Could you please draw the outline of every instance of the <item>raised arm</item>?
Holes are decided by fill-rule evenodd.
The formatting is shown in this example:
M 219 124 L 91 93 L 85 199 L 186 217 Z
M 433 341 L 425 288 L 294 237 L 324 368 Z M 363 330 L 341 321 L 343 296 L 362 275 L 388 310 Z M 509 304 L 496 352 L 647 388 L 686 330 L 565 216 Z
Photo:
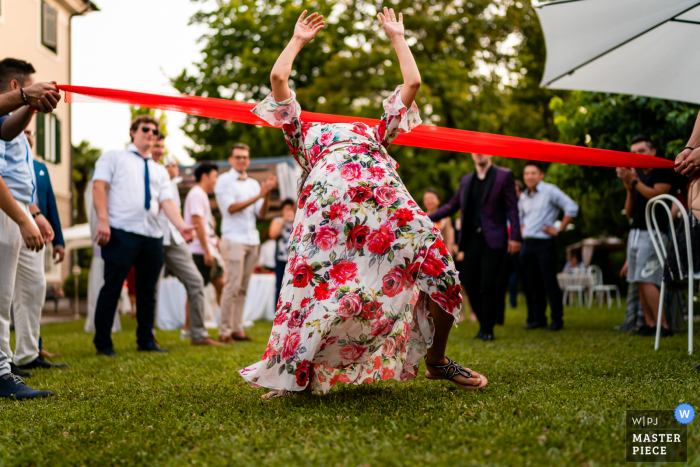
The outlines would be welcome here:
M 406 108 L 410 108 L 414 101 L 421 84 L 421 77 L 417 65 L 408 45 L 405 41 L 403 19 L 402 13 L 399 13 L 398 22 L 393 10 L 385 7 L 384 12 L 377 15 L 386 33 L 391 40 L 397 54 L 404 83 L 401 93 L 401 99 Z
M 700 113 L 699 113 L 691 135 L 684 150 L 678 154 L 675 160 L 676 165 L 675 170 L 685 176 L 693 178 L 700 173 Z
M 323 16 L 313 12 L 308 18 L 304 18 L 308 11 L 304 10 L 297 21 L 292 39 L 280 55 L 273 67 L 270 77 L 274 98 L 278 103 L 288 99 L 291 95 L 288 84 L 288 80 L 291 73 L 293 61 L 304 45 L 311 41 L 324 26 Z

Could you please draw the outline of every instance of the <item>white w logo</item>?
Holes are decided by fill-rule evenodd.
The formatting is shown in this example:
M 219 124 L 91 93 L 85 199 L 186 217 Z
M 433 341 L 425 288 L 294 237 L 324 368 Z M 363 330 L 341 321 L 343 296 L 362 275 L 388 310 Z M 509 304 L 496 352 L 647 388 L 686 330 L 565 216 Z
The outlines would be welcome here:
M 688 410 L 681 410 L 679 411 L 681 418 L 689 418 L 690 414 L 690 411 Z

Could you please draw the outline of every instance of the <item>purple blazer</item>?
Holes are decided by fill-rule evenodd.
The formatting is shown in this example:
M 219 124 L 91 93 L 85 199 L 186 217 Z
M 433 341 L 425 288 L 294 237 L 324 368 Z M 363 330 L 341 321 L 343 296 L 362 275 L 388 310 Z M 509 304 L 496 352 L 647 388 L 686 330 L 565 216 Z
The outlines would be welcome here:
M 430 215 L 430 220 L 437 221 L 452 215 L 460 209 L 462 218 L 466 218 L 466 209 L 467 203 L 477 202 L 481 204 L 480 214 L 482 230 L 487 244 L 492 249 L 507 249 L 509 239 L 507 221 L 510 221 L 510 240 L 522 241 L 514 180 L 514 176 L 511 170 L 493 165 L 487 173 L 482 200 L 469 200 L 471 182 L 476 172 L 469 173 L 462 178 L 458 191 L 449 202 Z M 462 229 L 458 243 L 461 251 L 464 249 L 463 240 L 467 238 Z

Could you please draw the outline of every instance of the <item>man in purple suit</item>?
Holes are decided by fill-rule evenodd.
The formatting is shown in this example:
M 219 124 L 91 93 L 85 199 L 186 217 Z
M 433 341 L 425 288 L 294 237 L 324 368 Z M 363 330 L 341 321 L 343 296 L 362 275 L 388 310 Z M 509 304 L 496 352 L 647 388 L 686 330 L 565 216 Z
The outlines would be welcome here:
M 522 240 L 521 236 L 513 171 L 493 165 L 491 156 L 480 154 L 471 154 L 477 169 L 462 178 L 458 191 L 448 203 L 429 216 L 435 222 L 461 210 L 462 227 L 459 242 L 459 249 L 464 252 L 463 284 L 473 309 L 480 323 L 480 330 L 476 337 L 488 341 L 494 340 L 493 330 L 496 319 L 496 311 L 505 299 L 505 292 L 499 285 L 498 278 L 507 254 L 514 255 L 520 250 Z M 510 222 L 510 235 L 507 229 Z

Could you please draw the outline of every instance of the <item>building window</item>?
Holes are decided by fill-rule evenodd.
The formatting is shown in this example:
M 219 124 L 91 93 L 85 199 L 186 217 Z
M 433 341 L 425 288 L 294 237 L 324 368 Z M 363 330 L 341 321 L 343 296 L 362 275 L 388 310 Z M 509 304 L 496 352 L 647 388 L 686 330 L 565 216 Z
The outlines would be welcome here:
M 53 114 L 37 114 L 36 118 L 37 136 L 37 154 L 41 156 L 46 162 L 57 164 L 61 163 L 61 129 L 60 120 Z
M 42 9 L 41 14 L 42 26 L 41 30 L 42 44 L 54 52 L 57 52 L 58 13 L 57 9 L 47 4 L 46 2 L 42 1 Z

